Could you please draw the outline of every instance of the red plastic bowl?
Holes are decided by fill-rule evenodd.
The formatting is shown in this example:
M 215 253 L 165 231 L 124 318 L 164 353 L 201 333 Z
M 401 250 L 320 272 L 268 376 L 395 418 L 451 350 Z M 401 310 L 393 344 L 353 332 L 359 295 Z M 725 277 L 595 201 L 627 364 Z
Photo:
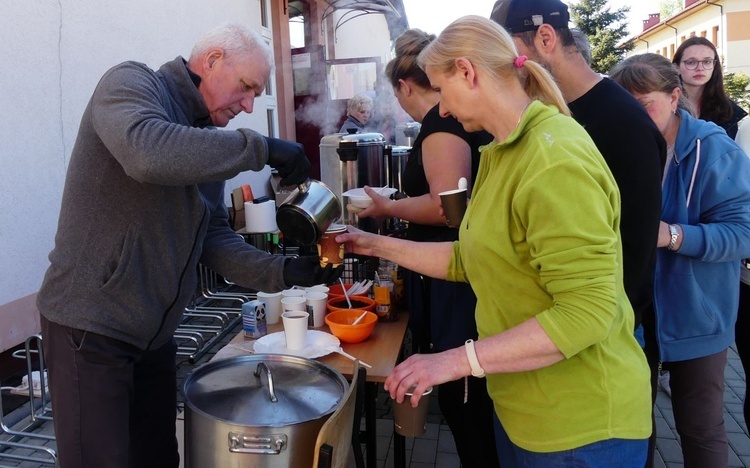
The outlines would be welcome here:
M 332 334 L 337 337 L 341 341 L 347 343 L 358 343 L 367 339 L 371 334 L 378 320 L 378 316 L 374 313 L 368 311 L 366 316 L 356 325 L 351 324 L 361 315 L 363 311 L 358 309 L 338 309 L 326 315 L 325 320 L 329 327 Z

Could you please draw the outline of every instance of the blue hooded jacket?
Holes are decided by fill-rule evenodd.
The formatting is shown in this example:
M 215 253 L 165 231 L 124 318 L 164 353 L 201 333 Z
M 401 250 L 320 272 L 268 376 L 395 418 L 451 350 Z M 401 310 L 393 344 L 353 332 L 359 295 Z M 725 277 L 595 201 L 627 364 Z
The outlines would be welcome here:
M 737 315 L 740 267 L 740 259 L 750 257 L 750 158 L 715 124 L 694 118 L 686 111 L 680 110 L 681 121 L 675 145 L 675 157 L 667 165 L 662 195 L 663 221 L 681 226 L 684 235 L 682 243 L 677 253 L 661 247 L 658 253 L 655 282 L 656 328 L 660 351 L 660 360 L 667 362 L 688 360 L 717 353 L 727 348 L 734 340 L 734 328 Z

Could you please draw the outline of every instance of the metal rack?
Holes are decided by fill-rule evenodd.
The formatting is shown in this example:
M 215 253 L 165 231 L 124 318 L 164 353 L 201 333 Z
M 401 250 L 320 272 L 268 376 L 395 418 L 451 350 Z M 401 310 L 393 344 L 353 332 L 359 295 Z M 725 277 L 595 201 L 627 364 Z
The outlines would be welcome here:
M 29 420 L 24 426 L 22 422 L 10 423 L 3 420 L 2 399 L 0 397 L 0 435 L 7 435 L 7 438 L 0 439 L 0 460 L 27 461 L 54 466 L 57 462 L 57 454 L 54 448 L 43 445 L 55 441 L 55 437 L 34 432 L 44 423 L 52 420 L 52 414 L 47 387 L 41 335 L 37 334 L 26 339 L 24 349 L 12 353 L 13 357 L 26 359 L 27 369 L 29 407 L 29 414 L 23 421 Z M 39 374 L 40 388 L 35 392 L 32 378 L 35 358 Z M 12 427 L 18 424 L 23 425 L 20 429 Z M 19 451 L 10 449 L 24 449 Z M 24 451 L 29 451 L 28 456 Z

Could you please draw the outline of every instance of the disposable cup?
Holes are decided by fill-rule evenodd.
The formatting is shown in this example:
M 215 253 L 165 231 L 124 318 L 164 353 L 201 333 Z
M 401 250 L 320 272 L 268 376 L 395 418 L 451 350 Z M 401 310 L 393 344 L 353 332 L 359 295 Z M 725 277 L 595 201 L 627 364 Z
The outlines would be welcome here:
M 280 292 L 275 293 L 259 292 L 257 294 L 257 299 L 265 303 L 266 319 L 266 323 L 270 325 L 278 323 L 283 309 L 281 302 L 282 296 Z
M 297 288 L 294 288 L 290 289 L 286 289 L 281 292 L 282 297 L 292 297 L 296 296 L 300 297 L 304 296 L 305 291 L 306 290 Z
M 396 432 L 401 435 L 407 437 L 417 437 L 423 435 L 426 430 L 426 419 L 428 411 L 429 396 L 434 388 L 429 387 L 422 395 L 416 408 L 411 406 L 410 398 L 413 394 L 411 390 L 406 393 L 402 403 L 398 403 L 394 401 L 394 423 Z
M 312 291 L 311 292 L 307 292 L 305 296 L 306 302 L 306 309 L 310 316 L 313 328 L 317 328 L 322 327 L 325 323 L 325 317 L 327 310 L 328 293 Z
M 317 285 L 309 287 L 308 286 L 305 290 L 306 294 L 308 292 L 322 292 L 328 294 L 330 290 L 329 286 L 324 285 L 320 284 L 322 285 Z
M 317 242 L 317 246 L 321 268 L 324 267 L 330 263 L 335 267 L 336 267 L 344 263 L 344 245 L 336 242 L 335 237 L 345 232 L 346 232 L 346 226 L 336 224 L 330 226 Z
M 439 193 L 443 210 L 448 227 L 458 227 L 461 223 L 467 207 L 467 189 L 456 189 Z
M 292 297 L 282 297 L 281 304 L 283 312 L 292 311 L 306 311 L 306 300 L 304 296 L 296 296 Z
M 309 313 L 295 310 L 282 313 L 282 318 L 284 330 L 284 334 L 286 343 L 286 348 L 292 350 L 298 350 L 302 349 L 306 346 L 307 336 L 307 329 Z

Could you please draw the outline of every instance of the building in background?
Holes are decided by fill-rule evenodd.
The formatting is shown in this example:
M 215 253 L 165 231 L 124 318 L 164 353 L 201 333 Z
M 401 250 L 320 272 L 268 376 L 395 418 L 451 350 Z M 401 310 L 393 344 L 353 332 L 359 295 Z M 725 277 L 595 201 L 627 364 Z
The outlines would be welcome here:
M 650 14 L 648 18 L 643 20 L 643 31 L 629 40 L 635 41 L 635 48 L 627 54 L 634 55 L 648 52 L 662 55 L 671 60 L 676 50 L 683 41 L 692 36 L 700 36 L 708 38 L 716 47 L 723 63 L 725 73 L 734 73 L 743 72 L 750 75 L 750 26 L 750 0 L 684 0 L 682 9 L 670 17 L 662 19 L 658 13 Z

